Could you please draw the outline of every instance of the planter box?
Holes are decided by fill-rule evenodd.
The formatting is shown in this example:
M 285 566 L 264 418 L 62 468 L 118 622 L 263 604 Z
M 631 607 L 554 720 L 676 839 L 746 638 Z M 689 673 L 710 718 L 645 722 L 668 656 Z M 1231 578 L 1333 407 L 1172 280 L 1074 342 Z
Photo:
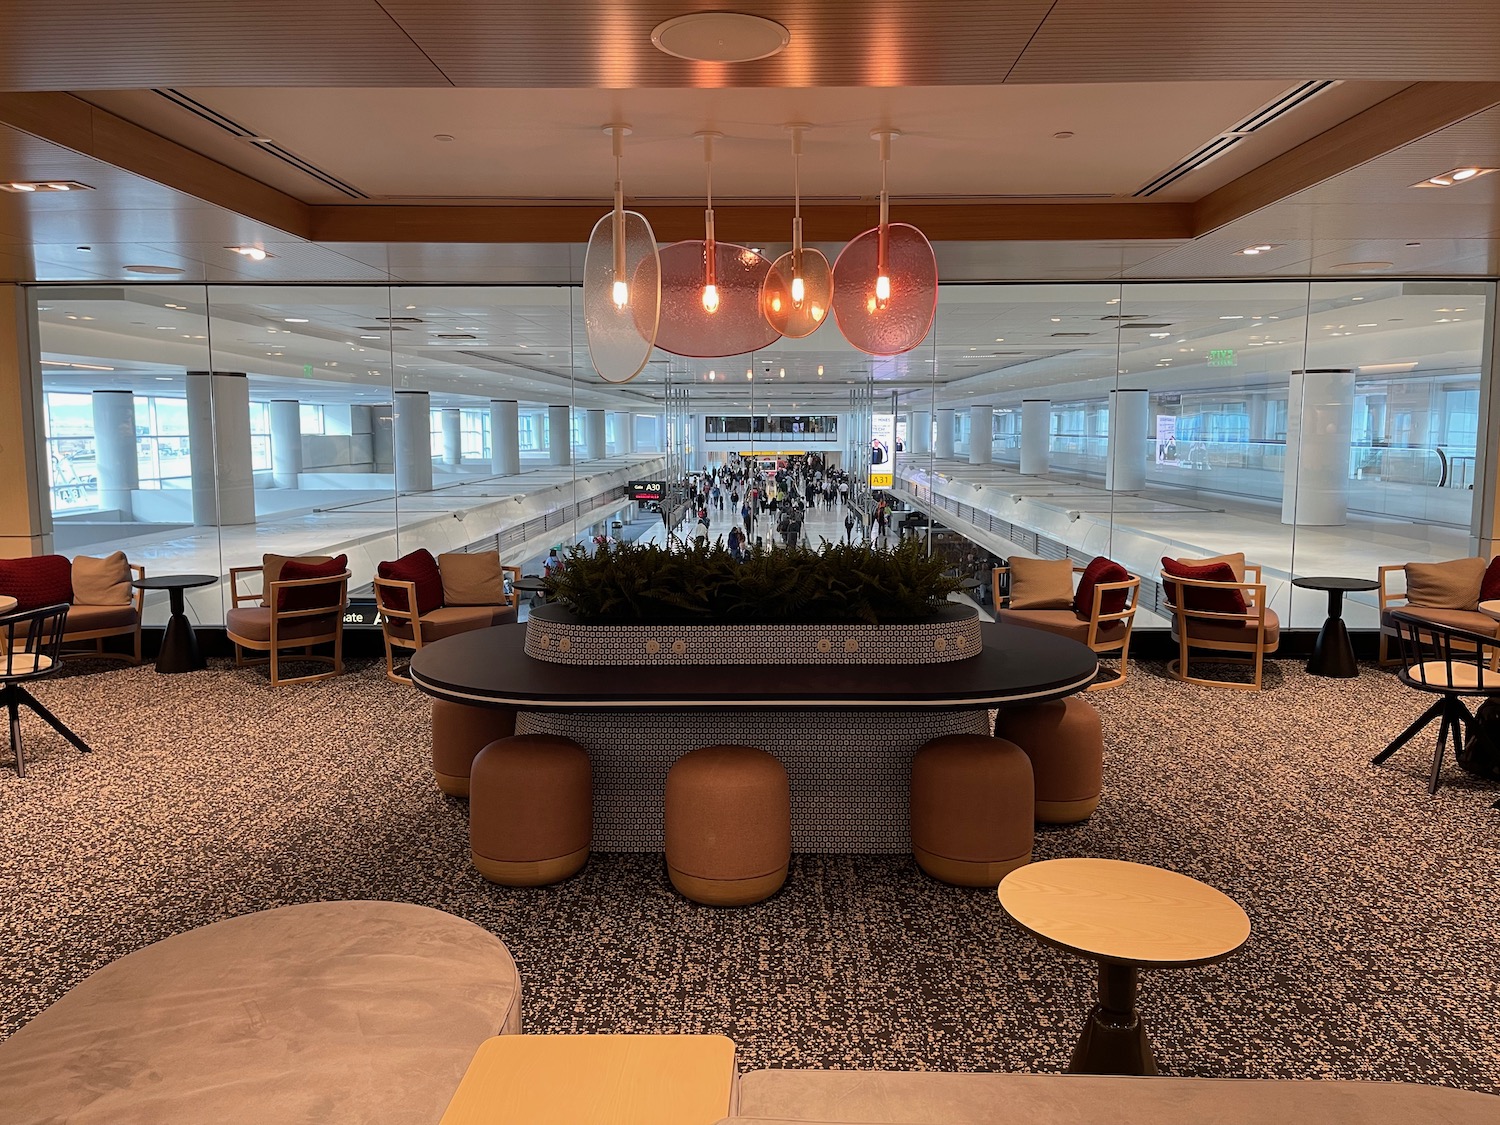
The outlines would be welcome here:
M 974 607 L 952 604 L 939 608 L 928 621 L 873 626 L 864 624 L 585 624 L 561 606 L 549 605 L 533 609 L 528 619 L 525 650 L 532 658 L 557 663 L 591 665 L 638 665 L 879 664 L 925 664 L 966 659 L 981 651 L 980 619 Z

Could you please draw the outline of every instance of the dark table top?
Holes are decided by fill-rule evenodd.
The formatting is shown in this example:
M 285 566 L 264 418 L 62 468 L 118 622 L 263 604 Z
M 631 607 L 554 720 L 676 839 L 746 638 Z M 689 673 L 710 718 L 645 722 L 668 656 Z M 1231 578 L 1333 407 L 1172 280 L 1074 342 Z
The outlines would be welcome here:
M 1292 584 L 1300 588 L 1324 591 L 1358 592 L 1375 590 L 1379 588 L 1377 581 L 1358 578 L 1312 576 L 1295 578 Z
M 546 587 L 544 579 L 536 576 L 525 576 L 512 582 L 512 588 L 526 592 L 544 592 Z
M 958 661 L 919 665 L 800 664 L 743 666 L 737 665 L 582 666 L 535 660 L 524 653 L 525 624 L 509 624 L 460 634 L 428 644 L 412 655 L 411 681 L 426 694 L 455 702 L 556 709 L 603 708 L 798 707 L 965 708 L 1061 698 L 1088 686 L 1098 669 L 1095 654 L 1081 643 L 1036 629 L 982 624 L 983 649 L 979 655 Z
M 195 588 L 212 584 L 219 580 L 217 576 L 201 574 L 184 574 L 155 576 L 133 580 L 132 586 L 146 590 L 163 590 Z

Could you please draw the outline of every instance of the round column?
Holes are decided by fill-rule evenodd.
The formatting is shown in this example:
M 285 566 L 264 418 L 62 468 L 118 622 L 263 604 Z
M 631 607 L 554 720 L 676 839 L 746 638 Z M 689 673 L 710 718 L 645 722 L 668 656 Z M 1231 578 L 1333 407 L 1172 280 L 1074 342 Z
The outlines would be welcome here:
M 430 395 L 424 391 L 395 391 L 393 435 L 395 476 L 396 490 L 403 492 L 431 492 L 433 485 L 433 469 L 431 445 Z
M 910 415 L 907 437 L 907 447 L 913 455 L 930 455 L 932 448 L 932 415 L 930 411 L 913 411 Z
M 441 412 L 441 423 L 443 463 L 450 466 L 459 466 L 462 460 L 461 414 L 459 408 L 444 408 Z
M 302 437 L 300 427 L 300 402 L 296 400 L 273 400 L 269 405 L 270 430 L 273 477 L 275 488 L 291 489 L 299 487 L 299 476 L 303 468 Z
M 95 390 L 92 395 L 92 403 L 99 510 L 104 511 L 119 511 L 125 520 L 133 517 L 133 492 L 139 485 L 136 427 L 133 392 L 128 390 Z
M 1123 389 L 1109 392 L 1109 429 L 1105 488 L 1111 491 L 1139 491 L 1145 487 L 1145 472 L 1149 448 L 1149 391 L 1142 389 Z
M 942 408 L 937 411 L 936 448 L 935 456 L 939 459 L 950 460 L 954 458 L 954 428 L 955 410 L 951 408 Z
M 1050 467 L 1050 443 L 1051 399 L 1026 399 L 1022 401 L 1021 420 L 1021 435 L 1019 457 L 1019 472 L 1024 475 L 1038 476 L 1047 474 Z
M 605 410 L 597 409 L 588 409 L 585 415 L 585 446 L 584 459 L 591 461 L 604 459 L 607 450 Z
M 394 441 L 393 436 L 394 404 L 384 403 L 371 406 L 372 448 L 373 471 L 377 473 L 391 473 L 394 469 Z
M 617 454 L 630 455 L 636 453 L 634 414 L 628 411 L 616 413 Z
M 1349 465 L 1354 403 L 1354 371 L 1346 369 L 1314 369 L 1290 373 L 1281 523 L 1305 526 L 1335 526 L 1347 523 Z
M 199 526 L 253 524 L 255 519 L 251 442 L 250 437 L 248 380 L 245 373 L 189 371 L 186 378 L 193 522 Z
M 554 466 L 569 466 L 571 462 L 571 442 L 570 409 L 567 405 L 548 405 L 548 441 L 549 463 Z
M 492 472 L 497 475 L 513 476 L 520 474 L 519 417 L 518 402 L 511 400 L 491 400 L 491 414 Z
M 969 463 L 973 465 L 983 465 L 991 463 L 993 454 L 993 407 L 989 405 L 974 405 L 969 408 L 970 422 Z

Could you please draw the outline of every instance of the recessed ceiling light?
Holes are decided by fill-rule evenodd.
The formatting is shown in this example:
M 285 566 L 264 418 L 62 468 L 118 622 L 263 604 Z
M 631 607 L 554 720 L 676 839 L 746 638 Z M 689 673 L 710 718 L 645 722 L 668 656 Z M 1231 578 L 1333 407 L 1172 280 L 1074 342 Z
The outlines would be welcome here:
M 0 190 L 21 194 L 44 193 L 58 193 L 74 191 L 87 191 L 94 190 L 91 186 L 75 181 L 14 181 L 0 184 Z
M 138 264 L 134 265 L 125 265 L 121 268 L 126 272 L 149 275 L 179 275 L 185 273 L 184 269 L 170 266 L 149 264 Z
M 1165 338 L 1171 335 L 1169 332 L 1154 332 L 1149 334 L 1153 338 Z
M 1387 261 L 1359 261 L 1340 263 L 1328 266 L 1328 270 L 1343 270 L 1359 272 L 1373 272 L 1393 268 L 1394 263 Z
M 1239 314 L 1232 314 L 1228 315 L 1221 315 L 1218 319 L 1225 320 L 1237 320 L 1244 319 L 1244 316 Z
M 263 261 L 271 257 L 263 248 L 251 245 L 245 246 L 227 246 L 226 249 L 254 261 Z
M 361 335 L 359 338 L 363 340 L 379 340 L 383 337 L 376 335 Z
M 455 141 L 455 136 L 448 134 L 437 134 L 433 136 L 434 140 L 445 143 Z
M 308 323 L 308 318 L 283 318 L 285 323 Z
M 1473 166 L 1461 166 L 1428 178 L 1411 186 L 1421 188 L 1448 187 L 1473 180 L 1496 171 L 1498 169 Z

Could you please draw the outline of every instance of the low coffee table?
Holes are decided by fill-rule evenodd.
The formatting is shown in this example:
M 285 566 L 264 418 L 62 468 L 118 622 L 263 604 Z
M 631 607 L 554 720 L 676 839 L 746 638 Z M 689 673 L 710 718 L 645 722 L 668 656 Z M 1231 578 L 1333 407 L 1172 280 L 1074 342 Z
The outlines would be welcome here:
M 1299 588 L 1324 591 L 1328 594 L 1328 615 L 1316 639 L 1313 652 L 1305 668 L 1309 674 L 1332 678 L 1357 678 L 1358 668 L 1350 639 L 1342 618 L 1344 594 L 1349 593 L 1378 590 L 1378 583 L 1367 579 L 1340 577 L 1303 577 L 1294 579 L 1292 584 Z
M 1001 906 L 1017 923 L 1047 943 L 1099 962 L 1099 994 L 1067 1068 L 1070 1073 L 1137 1075 L 1157 1074 L 1156 1064 L 1136 1002 L 1139 969 L 1206 965 L 1227 957 L 1247 941 L 1251 926 L 1243 910 L 1223 893 L 1189 877 L 1155 867 L 1115 860 L 1079 858 L 1051 860 L 1024 866 L 1006 876 L 997 889 Z
M 185 615 L 184 590 L 210 585 L 218 581 L 217 576 L 200 574 L 186 574 L 149 577 L 135 580 L 131 585 L 142 590 L 165 590 L 169 592 L 170 615 L 158 654 L 155 667 L 158 673 L 180 673 L 201 670 L 206 667 L 206 660 L 200 655 L 192 625 Z

